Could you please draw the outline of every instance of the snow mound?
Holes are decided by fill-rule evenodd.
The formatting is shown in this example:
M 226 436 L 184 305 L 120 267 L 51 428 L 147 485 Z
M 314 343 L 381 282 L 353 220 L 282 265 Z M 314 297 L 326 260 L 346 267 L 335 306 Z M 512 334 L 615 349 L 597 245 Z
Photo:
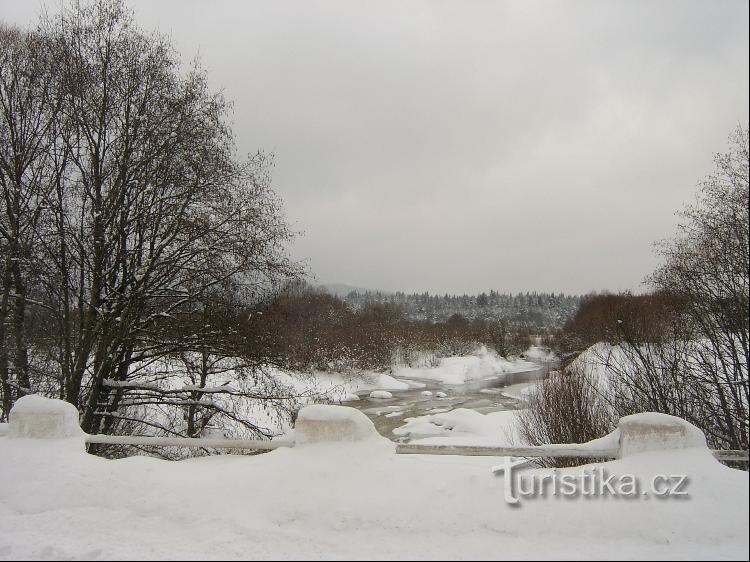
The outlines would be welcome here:
M 463 408 L 458 408 L 453 410 L 412 418 L 407 418 L 404 425 L 393 430 L 394 435 L 411 438 L 411 443 L 446 445 L 498 446 L 518 444 L 520 440 L 515 429 L 515 422 L 518 411 L 502 411 L 482 414 L 474 410 Z
M 382 439 L 377 432 L 373 423 L 365 414 L 354 408 L 343 406 L 321 405 L 310 405 L 301 409 L 298 415 L 294 433 L 297 446 L 312 443 L 346 441 L 361 441 L 375 438 Z
M 558 356 L 549 348 L 540 346 L 530 346 L 527 351 L 525 351 L 523 355 L 525 358 L 540 362 L 554 362 L 559 360 Z
M 379 399 L 389 399 L 393 398 L 393 394 L 391 392 L 382 390 L 376 390 L 378 391 L 374 391 L 370 392 L 369 396 L 370 398 Z
M 466 356 L 442 358 L 438 367 L 431 367 L 415 368 L 404 366 L 394 367 L 394 374 L 399 378 L 408 378 L 432 380 L 451 385 L 459 385 L 474 381 L 497 377 L 507 373 L 529 371 L 538 368 L 537 364 L 522 360 L 509 361 L 483 346 L 470 355 Z
M 27 395 L 18 399 L 11 410 L 8 437 L 13 438 L 38 438 L 55 439 L 77 437 L 84 435 L 79 424 L 79 412 L 72 404 L 59 400 L 51 399 L 36 395 Z
M 404 382 L 384 373 L 377 373 L 377 380 L 375 383 L 376 390 L 391 391 L 401 391 L 408 390 L 412 387 L 408 382 Z
M 691 448 L 708 448 L 705 436 L 701 430 L 692 424 L 678 417 L 654 412 L 648 412 L 622 417 L 617 425 L 620 436 L 620 456 L 627 456 L 648 451 Z

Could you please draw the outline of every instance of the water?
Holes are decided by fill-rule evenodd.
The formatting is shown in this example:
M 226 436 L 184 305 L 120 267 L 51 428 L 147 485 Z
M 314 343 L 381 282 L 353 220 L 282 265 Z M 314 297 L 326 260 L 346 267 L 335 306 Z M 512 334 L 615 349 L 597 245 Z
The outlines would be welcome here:
M 408 441 L 408 438 L 399 438 L 393 434 L 393 429 L 403 425 L 406 418 L 421 416 L 444 412 L 458 408 L 468 408 L 483 414 L 504 410 L 514 410 L 519 408 L 520 401 L 512 395 L 530 383 L 544 378 L 556 365 L 552 363 L 539 363 L 536 369 L 517 373 L 501 374 L 482 380 L 460 385 L 450 385 L 428 380 L 405 381 L 423 383 L 423 388 L 392 392 L 393 399 L 375 399 L 364 396 L 359 401 L 346 403 L 347 405 L 359 409 L 371 419 L 379 432 L 384 436 L 395 441 Z M 440 399 L 434 395 L 441 391 L 448 396 Z M 423 396 L 423 391 L 431 391 L 434 396 Z

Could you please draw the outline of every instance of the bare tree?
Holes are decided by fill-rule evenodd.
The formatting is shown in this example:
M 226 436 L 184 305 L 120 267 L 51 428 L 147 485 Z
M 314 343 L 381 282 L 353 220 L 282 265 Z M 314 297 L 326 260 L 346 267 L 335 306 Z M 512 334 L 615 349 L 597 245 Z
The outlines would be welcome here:
M 47 212 L 47 198 L 52 186 L 50 179 L 51 162 L 49 142 L 51 129 L 59 108 L 58 100 L 52 96 L 52 78 L 43 53 L 44 39 L 39 34 L 22 31 L 2 25 L 0 29 L 0 246 L 3 255 L 0 265 L 2 292 L 0 299 L 0 392 L 2 396 L 2 410 L 0 416 L 6 415 L 13 400 L 31 389 L 26 329 L 27 307 L 30 303 L 30 295 L 38 269 L 34 252 L 39 230 Z
M 292 235 L 283 217 L 281 202 L 271 188 L 272 159 L 262 152 L 238 161 L 228 120 L 230 104 L 208 88 L 204 71 L 195 64 L 185 69 L 168 40 L 139 28 L 121 0 L 96 0 L 89 3 L 72 2 L 55 15 L 45 15 L 34 34 L 2 28 L 0 36 L 3 45 L 0 88 L 2 128 L 0 132 L 0 244 L 4 250 L 0 273 L 2 284 L 0 339 L 0 375 L 4 416 L 19 393 L 30 389 L 56 395 L 80 407 L 82 428 L 91 433 L 116 431 L 123 408 L 133 407 L 132 393 L 157 388 L 147 369 L 137 368 L 149 361 L 193 353 L 216 353 L 216 343 L 180 338 L 169 326 L 192 314 L 219 289 L 247 301 L 284 278 L 298 276 L 300 269 L 286 256 L 285 247 Z M 50 358 L 37 380 L 29 380 L 27 352 L 30 339 L 24 328 L 28 302 L 44 312 L 33 335 L 43 332 L 46 352 L 35 348 L 33 356 Z M 197 408 L 193 423 L 201 423 Z
M 209 91 L 204 74 L 197 66 L 182 74 L 176 54 L 164 38 L 139 30 L 121 1 L 98 1 L 92 6 L 75 4 L 44 24 L 46 33 L 54 39 L 52 56 L 58 69 L 58 85 L 66 101 L 58 129 L 69 157 L 59 175 L 62 186 L 54 203 L 59 221 L 47 247 L 57 270 L 48 287 L 59 320 L 60 365 L 65 378 L 65 398 L 82 408 L 82 427 L 91 433 L 110 429 L 106 419 L 117 411 L 123 394 L 104 382 L 129 380 L 133 363 L 166 351 L 148 338 L 157 320 L 179 310 L 217 285 L 231 280 L 245 286 L 262 283 L 270 276 L 294 272 L 282 249 L 290 234 L 280 215 L 280 203 L 270 188 L 267 159 L 260 154 L 239 165 L 234 159 L 231 131 L 226 125 L 228 105 L 222 97 Z
M 715 156 L 715 172 L 701 183 L 695 203 L 682 211 L 678 235 L 659 246 L 664 263 L 650 278 L 654 286 L 679 296 L 684 305 L 683 320 L 694 333 L 686 353 L 691 388 L 703 400 L 707 397 L 701 425 L 718 446 L 747 449 L 748 445 L 748 364 L 750 360 L 748 303 L 750 288 L 749 280 L 748 207 L 748 130 L 747 126 L 737 128 L 731 136 L 729 151 Z

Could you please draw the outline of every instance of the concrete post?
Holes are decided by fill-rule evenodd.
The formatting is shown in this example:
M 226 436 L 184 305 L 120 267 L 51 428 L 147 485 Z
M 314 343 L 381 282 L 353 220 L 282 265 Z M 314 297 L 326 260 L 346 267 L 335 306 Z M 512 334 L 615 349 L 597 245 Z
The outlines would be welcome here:
M 301 408 L 295 426 L 295 441 L 297 445 L 326 442 L 348 442 L 361 441 L 374 438 L 380 438 L 371 420 L 360 411 L 350 407 L 325 405 L 312 405 Z
M 692 448 L 694 447 L 707 448 L 705 437 L 702 431 L 688 422 L 678 417 L 658 413 L 648 412 L 624 417 L 618 422 L 619 436 L 619 445 L 618 458 L 624 457 L 648 451 Z
M 8 431 L 8 438 L 55 439 L 61 439 L 77 437 L 83 437 L 84 433 L 80 427 L 78 410 L 72 405 L 60 400 L 50 399 L 36 395 L 28 395 L 19 399 L 14 405 L 10 413 L 10 421 Z

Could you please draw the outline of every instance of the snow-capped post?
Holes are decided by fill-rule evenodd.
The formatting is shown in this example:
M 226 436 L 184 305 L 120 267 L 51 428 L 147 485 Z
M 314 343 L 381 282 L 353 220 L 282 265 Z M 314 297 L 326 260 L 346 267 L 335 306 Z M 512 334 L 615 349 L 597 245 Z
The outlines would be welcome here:
M 10 412 L 10 420 L 7 438 L 45 439 L 64 439 L 80 437 L 82 442 L 85 435 L 79 424 L 79 413 L 75 406 L 65 401 L 47 398 L 37 395 L 26 395 L 17 400 Z
M 618 458 L 624 457 L 648 451 L 692 448 L 696 447 L 707 448 L 705 436 L 700 429 L 681 418 L 659 413 L 647 412 L 632 415 L 621 418 L 618 423 L 619 435 L 619 445 Z
M 349 442 L 362 441 L 380 437 L 371 420 L 362 412 L 353 408 L 344 406 L 318 405 L 311 405 L 302 408 L 298 414 L 294 432 L 296 445 L 326 442 Z

